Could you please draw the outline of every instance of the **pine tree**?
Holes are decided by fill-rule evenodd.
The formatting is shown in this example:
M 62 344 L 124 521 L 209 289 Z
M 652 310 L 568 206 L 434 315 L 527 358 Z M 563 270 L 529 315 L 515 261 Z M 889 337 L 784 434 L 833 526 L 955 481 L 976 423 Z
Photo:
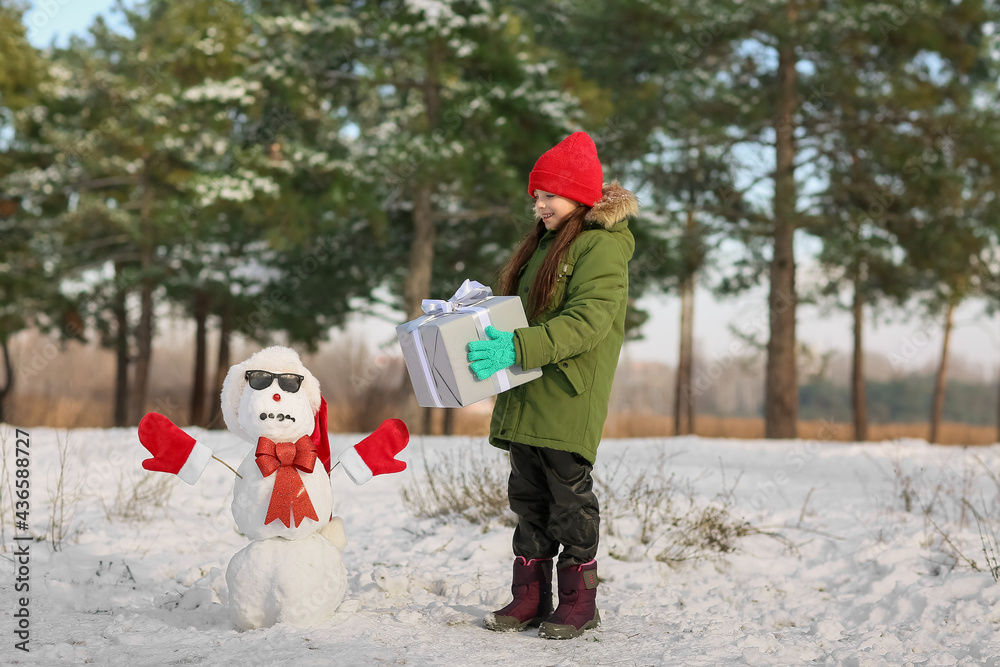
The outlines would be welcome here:
M 755 212 L 736 220 L 732 231 L 748 245 L 747 273 L 730 281 L 752 283 L 759 273 L 758 259 L 765 257 L 770 286 L 768 304 L 770 326 L 765 384 L 765 429 L 767 437 L 795 437 L 797 415 L 796 326 L 796 231 L 848 223 L 844 217 L 818 218 L 825 191 L 813 184 L 829 183 L 832 156 L 846 145 L 837 136 L 859 137 L 858 123 L 890 133 L 906 134 L 905 119 L 877 112 L 868 117 L 851 111 L 859 85 L 887 86 L 901 97 L 891 110 L 905 110 L 904 98 L 921 109 L 930 108 L 919 95 L 933 86 L 929 63 L 940 62 L 956 71 L 955 86 L 932 94 L 938 100 L 957 98 L 977 85 L 965 77 L 988 69 L 981 45 L 984 26 L 996 18 L 994 3 L 936 2 L 898 6 L 856 1 L 771 0 L 764 2 L 637 2 L 577 5 L 567 13 L 566 26 L 585 24 L 584 32 L 594 37 L 573 54 L 585 63 L 584 70 L 606 78 L 614 74 L 657 103 L 675 96 L 682 98 L 693 118 L 691 132 L 720 127 L 714 147 L 727 149 L 736 163 L 738 193 L 759 207 L 769 198 L 764 221 Z M 759 243 L 751 235 L 767 240 L 766 252 L 758 255 Z M 664 122 L 651 127 L 639 124 L 654 133 L 666 131 Z
M 982 146 L 993 142 L 980 138 L 995 136 L 1000 128 L 991 110 L 987 110 L 988 124 L 968 117 L 976 112 L 973 105 L 951 116 L 952 126 L 961 128 L 954 138 L 932 162 L 924 163 L 923 172 L 908 190 L 908 200 L 913 202 L 912 223 L 897 232 L 900 245 L 906 253 L 907 263 L 918 272 L 918 287 L 929 315 L 941 318 L 944 336 L 931 405 L 928 441 L 937 442 L 944 406 L 949 350 L 956 308 L 971 297 L 983 294 L 988 287 L 989 262 L 995 255 L 997 207 L 995 195 L 1000 167 L 996 154 Z
M 21 153 L 15 122 L 16 115 L 33 104 L 35 91 L 44 78 L 40 54 L 28 43 L 23 22 L 24 7 L 21 3 L 0 2 L 0 98 L 0 240 L 0 355 L 2 362 L 3 384 L 0 388 L 0 423 L 5 422 L 5 401 L 14 389 L 17 372 L 16 362 L 11 355 L 9 341 L 14 334 L 33 325 L 54 327 L 59 320 L 51 316 L 59 309 L 58 295 L 51 288 L 53 280 L 49 266 L 44 260 L 52 250 L 48 224 L 37 224 L 24 209 L 35 204 L 2 185 L 4 178 L 33 160 Z M 68 328 L 65 333 L 76 334 Z
M 527 211 L 526 176 L 540 152 L 568 134 L 574 120 L 583 117 L 574 91 L 562 91 L 551 60 L 544 57 L 521 28 L 522 17 L 492 3 L 475 1 L 431 4 L 410 1 L 373 3 L 350 7 L 348 14 L 355 26 L 355 39 L 344 46 L 345 62 L 326 73 L 330 87 L 348 86 L 346 115 L 357 127 L 356 153 L 364 181 L 360 186 L 377 195 L 358 230 L 353 248 L 364 249 L 349 265 L 369 261 L 360 268 L 391 289 L 394 305 L 400 305 L 408 319 L 418 316 L 422 299 L 434 296 L 447 298 L 466 276 L 490 284 L 515 242 L 534 223 Z M 429 428 L 429 412 L 423 429 Z
M 34 195 L 38 215 L 50 218 L 64 250 L 57 255 L 59 279 L 75 278 L 85 287 L 75 295 L 108 345 L 115 347 L 118 362 L 114 423 L 132 423 L 144 412 L 155 325 L 155 305 L 180 259 L 199 255 L 215 228 L 214 221 L 191 215 L 216 199 L 244 202 L 273 193 L 276 186 L 267 177 L 241 172 L 230 183 L 204 178 L 204 171 L 217 163 L 227 145 L 223 139 L 239 109 L 253 104 L 252 85 L 243 90 L 232 79 L 220 84 L 210 78 L 238 66 L 229 55 L 244 37 L 240 22 L 219 25 L 208 6 L 193 2 L 168 4 L 155 1 L 125 14 L 133 35 L 116 34 L 99 18 L 91 28 L 91 42 L 74 37 L 67 48 L 50 53 L 49 83 L 40 87 L 38 105 L 19 114 L 22 153 L 38 156 L 39 166 L 10 176 L 6 182 L 12 190 Z M 232 115 L 205 107 L 204 99 L 228 102 Z M 140 316 L 134 327 L 127 319 L 131 300 L 136 299 Z M 129 367 L 134 364 L 133 386 L 129 388 Z

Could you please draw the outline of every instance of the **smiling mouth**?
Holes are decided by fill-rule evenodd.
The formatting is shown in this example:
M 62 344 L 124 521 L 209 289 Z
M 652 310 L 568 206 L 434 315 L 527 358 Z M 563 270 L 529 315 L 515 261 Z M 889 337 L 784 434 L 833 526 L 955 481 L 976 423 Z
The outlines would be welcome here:
M 265 413 L 261 412 L 259 416 L 260 420 L 263 421 L 269 419 L 277 419 L 278 421 L 282 421 L 289 420 L 293 422 L 296 421 L 295 418 L 290 415 L 283 414 Z
M 541 218 L 543 219 L 541 220 L 547 220 L 553 216 L 555 214 L 551 213 L 547 213 L 549 214 L 542 214 Z

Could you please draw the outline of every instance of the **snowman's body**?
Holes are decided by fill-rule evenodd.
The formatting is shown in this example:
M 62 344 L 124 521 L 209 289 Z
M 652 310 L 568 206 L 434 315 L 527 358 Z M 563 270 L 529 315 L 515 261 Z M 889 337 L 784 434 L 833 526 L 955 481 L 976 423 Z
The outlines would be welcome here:
M 233 556 L 227 569 L 226 578 L 229 590 L 229 605 L 232 618 L 240 629 L 246 630 L 269 626 L 279 622 L 288 622 L 300 627 L 307 627 L 324 621 L 332 616 L 342 601 L 347 589 L 347 571 L 342 561 L 340 550 L 321 534 L 315 533 L 300 539 L 271 538 L 253 541 Z
M 274 354 L 275 347 L 259 353 L 231 371 L 223 390 L 223 405 L 232 407 L 238 402 L 238 411 L 225 415 L 230 429 L 255 444 L 237 470 L 232 510 L 238 529 L 254 541 L 233 556 L 227 570 L 231 614 L 238 627 L 244 630 L 267 626 L 283 621 L 303 626 L 322 621 L 330 617 L 342 601 L 347 588 L 347 573 L 340 554 L 345 542 L 339 517 L 332 517 L 333 495 L 329 475 L 322 461 L 316 458 L 311 472 L 292 467 L 265 476 L 258 464 L 256 445 L 262 437 L 277 443 L 294 443 L 303 438 L 308 439 L 314 428 L 314 410 L 307 385 L 293 392 L 282 389 L 276 380 L 264 389 L 256 390 L 240 378 L 248 370 L 263 370 L 275 373 L 309 373 L 282 354 Z M 295 474 L 300 480 L 316 518 L 296 516 L 287 510 L 278 518 L 266 521 L 279 474 Z M 238 399 L 231 393 L 238 391 Z
M 256 461 L 255 448 L 251 448 L 237 471 L 240 476 L 236 481 L 232 506 L 233 515 L 240 531 L 253 540 L 281 537 L 288 539 L 300 539 L 316 532 L 329 522 L 333 507 L 333 495 L 329 476 L 322 462 L 317 459 L 312 472 L 295 470 L 304 485 L 318 520 L 304 517 L 298 527 L 292 522 L 287 526 L 280 519 L 264 525 L 277 474 L 264 476 Z M 276 442 L 294 442 L 310 435 L 314 427 L 313 412 L 304 390 L 292 393 L 281 390 L 275 382 L 270 387 L 258 391 L 245 384 L 240 398 L 238 424 L 249 440 L 256 444 L 262 436 Z
M 280 521 L 272 521 L 269 525 L 264 523 L 275 482 L 276 475 L 263 477 L 252 450 L 236 471 L 243 479 L 237 479 L 234 490 L 232 510 L 238 529 L 250 539 L 257 540 L 279 537 L 292 540 L 304 538 L 323 528 L 331 519 L 333 504 L 333 495 L 330 480 L 322 464 L 318 462 L 312 473 L 297 471 L 303 482 L 319 521 L 305 517 L 297 528 L 293 524 L 287 527 Z

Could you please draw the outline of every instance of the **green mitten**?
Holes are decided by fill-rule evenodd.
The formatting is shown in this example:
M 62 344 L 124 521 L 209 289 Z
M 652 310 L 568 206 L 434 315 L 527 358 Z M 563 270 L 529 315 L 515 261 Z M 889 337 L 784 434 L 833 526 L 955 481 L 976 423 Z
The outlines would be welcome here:
M 490 340 L 479 340 L 473 341 L 468 344 L 470 367 L 479 380 L 485 380 L 497 372 L 514 364 L 516 360 L 516 355 L 513 340 L 514 336 L 513 332 L 500 331 L 492 326 L 488 326 L 485 331 Z

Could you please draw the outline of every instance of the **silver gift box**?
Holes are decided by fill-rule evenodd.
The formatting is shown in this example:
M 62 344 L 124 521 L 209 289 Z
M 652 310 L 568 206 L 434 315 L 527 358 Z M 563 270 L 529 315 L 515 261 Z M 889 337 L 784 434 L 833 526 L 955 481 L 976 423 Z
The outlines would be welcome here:
M 498 372 L 486 380 L 479 380 L 469 367 L 467 343 L 476 340 L 486 340 L 485 327 L 490 324 L 499 330 L 508 332 L 528 326 L 521 300 L 515 296 L 491 296 L 458 308 L 457 312 L 429 314 L 395 327 L 408 371 L 419 405 L 423 407 L 464 407 L 539 377 L 543 374 L 540 368 L 525 370 L 518 364 Z

